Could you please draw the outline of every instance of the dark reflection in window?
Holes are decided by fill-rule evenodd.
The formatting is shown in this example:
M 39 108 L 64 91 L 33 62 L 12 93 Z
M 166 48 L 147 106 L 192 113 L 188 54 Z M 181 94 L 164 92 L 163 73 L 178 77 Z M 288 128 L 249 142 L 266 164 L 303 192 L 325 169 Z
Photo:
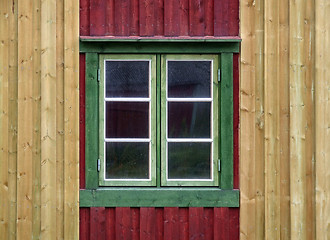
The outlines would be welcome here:
M 210 117 L 211 111 L 211 102 L 168 102 L 168 138 L 210 138 L 211 130 L 211 121 Z
M 149 179 L 149 143 L 139 142 L 127 143 L 123 142 L 117 143 L 111 142 L 113 143 L 106 143 L 106 179 Z
M 106 61 L 106 97 L 149 97 L 149 92 L 148 90 L 149 86 L 149 61 Z
M 211 97 L 211 61 L 168 61 L 168 97 L 179 98 L 200 98 Z
M 106 138 L 149 138 L 149 102 L 106 102 L 106 118 L 105 120 Z
M 211 168 L 210 164 L 211 152 L 211 143 L 186 143 L 168 142 L 168 179 L 211 179 Z

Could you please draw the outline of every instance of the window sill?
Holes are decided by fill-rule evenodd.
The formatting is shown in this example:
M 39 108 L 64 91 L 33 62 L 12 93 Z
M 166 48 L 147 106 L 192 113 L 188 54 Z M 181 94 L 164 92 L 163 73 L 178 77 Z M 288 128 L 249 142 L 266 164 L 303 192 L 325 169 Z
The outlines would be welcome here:
M 94 190 L 80 190 L 80 207 L 239 207 L 239 190 L 223 190 L 215 188 L 128 188 L 102 188 Z

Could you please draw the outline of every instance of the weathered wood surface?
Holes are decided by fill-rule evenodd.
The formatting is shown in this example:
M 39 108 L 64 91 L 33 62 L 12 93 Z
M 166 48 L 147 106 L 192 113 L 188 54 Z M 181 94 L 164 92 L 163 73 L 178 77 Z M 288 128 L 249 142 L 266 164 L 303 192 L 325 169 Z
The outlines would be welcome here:
M 329 165 L 329 130 L 329 104 L 329 62 L 325 56 L 329 37 L 329 23 L 325 19 L 330 9 L 327 1 L 308 1 L 304 2 L 284 0 L 276 1 L 261 1 L 242 0 L 240 13 L 242 45 L 241 52 L 240 134 L 240 191 L 241 195 L 240 216 L 240 239 L 329 239 L 329 216 L 324 212 L 329 212 L 329 174 L 326 166 Z
M 0 26 L 1 37 L 0 50 L 0 150 L 0 180 L 1 190 L 0 231 L 1 239 L 78 239 L 78 138 L 78 117 L 78 70 L 79 66 L 78 59 L 79 28 L 78 21 L 79 8 L 78 1 L 32 0 L 25 1 L 15 0 L 13 1 L 1 1 L 0 6 L 1 17 Z M 66 88 L 66 97 L 63 96 Z

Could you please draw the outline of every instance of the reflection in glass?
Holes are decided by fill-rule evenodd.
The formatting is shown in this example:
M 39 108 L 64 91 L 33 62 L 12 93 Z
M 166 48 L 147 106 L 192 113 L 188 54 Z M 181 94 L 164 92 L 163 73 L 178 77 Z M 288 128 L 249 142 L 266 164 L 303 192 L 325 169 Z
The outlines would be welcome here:
M 211 102 L 168 102 L 168 138 L 210 138 L 211 130 L 211 116 L 210 118 L 211 110 Z
M 173 98 L 207 98 L 211 97 L 211 61 L 168 61 L 168 97 Z
M 106 138 L 149 138 L 149 102 L 106 102 L 106 115 L 105 124 Z
M 106 179 L 149 179 L 149 143 L 141 142 L 136 143 L 136 142 L 131 143 L 123 142 L 118 143 L 113 142 L 109 143 L 106 143 Z
M 168 142 L 168 179 L 211 179 L 211 168 L 210 164 L 211 152 L 211 143 L 192 143 L 186 142 L 182 143 L 174 142 Z
M 149 61 L 106 61 L 106 97 L 149 97 L 149 92 L 148 90 L 149 86 Z

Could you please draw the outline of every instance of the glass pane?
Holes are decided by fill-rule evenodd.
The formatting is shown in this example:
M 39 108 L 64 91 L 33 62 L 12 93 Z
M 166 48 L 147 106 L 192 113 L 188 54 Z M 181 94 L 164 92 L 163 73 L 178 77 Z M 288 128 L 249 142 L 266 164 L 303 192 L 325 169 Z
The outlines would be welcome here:
M 149 86 L 149 61 L 106 61 L 106 97 L 149 97 L 149 92 L 148 90 Z
M 211 143 L 184 143 L 168 142 L 168 179 L 211 179 L 211 168 L 210 164 L 211 154 Z
M 211 134 L 211 102 L 168 102 L 168 138 L 210 138 Z
M 106 115 L 105 124 L 106 138 L 149 138 L 149 102 L 106 102 Z
M 127 143 L 123 142 L 117 143 L 111 142 L 113 143 L 106 143 L 106 179 L 149 179 L 149 143 Z
M 207 97 L 211 97 L 211 61 L 168 61 L 168 97 L 179 98 L 191 98 L 196 97 L 200 98 Z

